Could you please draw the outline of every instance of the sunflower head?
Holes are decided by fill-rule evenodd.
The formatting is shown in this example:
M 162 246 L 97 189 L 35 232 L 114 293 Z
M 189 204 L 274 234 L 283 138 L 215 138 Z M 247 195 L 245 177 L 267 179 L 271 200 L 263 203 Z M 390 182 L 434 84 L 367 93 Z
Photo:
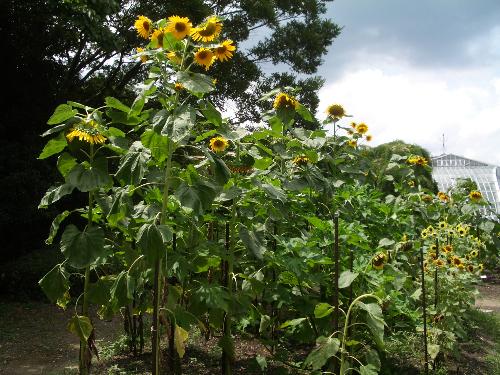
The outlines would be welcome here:
M 366 134 L 366 139 L 369 143 L 373 138 L 373 136 L 368 134 L 367 136 Z
M 467 270 L 471 273 L 475 272 L 474 271 L 474 266 L 472 264 L 468 264 L 467 266 Z
M 98 125 L 95 120 L 89 120 L 87 119 L 73 126 L 70 131 L 66 136 L 71 143 L 75 137 L 82 141 L 86 142 L 90 144 L 101 144 L 105 142 L 106 138 L 101 133 Z
M 352 139 L 348 141 L 347 144 L 351 147 L 355 148 L 357 145 L 357 141 L 354 139 Z
M 160 28 L 155 30 L 154 30 L 151 36 L 151 40 L 156 47 L 159 48 L 163 48 L 163 40 L 166 33 L 167 32 L 165 28 Z
M 197 64 L 205 67 L 205 70 L 208 70 L 215 60 L 215 58 L 214 53 L 209 49 L 201 47 L 194 54 L 194 59 Z
M 410 164 L 418 166 L 427 166 L 428 164 L 428 160 L 425 158 L 421 156 L 417 155 L 413 155 L 408 158 L 407 161 Z
M 310 159 L 306 156 L 297 156 L 291 161 L 295 164 L 299 166 L 303 166 L 308 164 L 310 161 Z
M 446 203 L 447 201 L 448 203 L 450 199 L 449 197 L 446 193 L 442 192 L 438 192 L 438 194 L 437 195 L 439 200 Z
M 484 269 L 484 265 L 483 264 L 479 264 L 478 267 L 478 269 L 481 273 Z
M 227 148 L 229 144 L 228 140 L 221 136 L 217 136 L 210 139 L 210 147 L 212 151 L 217 152 L 222 152 Z
M 184 89 L 184 85 L 183 87 L 182 83 L 178 82 L 177 81 L 174 85 L 174 90 L 176 91 L 180 91 Z
M 458 266 L 462 265 L 462 261 L 459 257 L 455 256 L 453 256 L 452 259 L 452 264 L 456 267 L 460 267 Z
M 140 15 L 136 21 L 135 20 L 134 26 L 140 36 L 145 39 L 148 39 L 150 35 L 153 28 L 152 25 L 152 21 L 147 17 Z
M 296 110 L 299 106 L 299 104 L 297 100 L 293 97 L 285 93 L 281 92 L 276 96 L 276 97 L 274 101 L 273 106 L 276 110 L 285 109 L 291 109 Z
M 170 51 L 166 53 L 167 58 L 173 63 L 177 65 L 179 65 L 182 63 L 182 59 L 180 55 L 176 52 L 172 51 Z
M 356 127 L 356 132 L 360 134 L 365 134 L 368 130 L 368 126 L 364 123 L 358 123 Z
M 476 258 L 478 255 L 478 250 L 475 249 L 470 252 L 470 256 L 473 258 Z
M 327 107 L 326 111 L 327 115 L 334 119 L 334 120 L 338 120 L 342 118 L 347 115 L 346 114 L 344 108 L 339 104 L 332 104 Z
M 411 180 L 407 182 L 408 186 L 410 187 L 414 187 L 415 186 L 415 182 L 412 180 Z
M 214 53 L 216 58 L 220 61 L 225 61 L 233 57 L 233 53 L 236 49 L 236 48 L 233 44 L 233 40 L 226 40 L 221 43 L 221 44 L 216 47 L 215 46 Z
M 222 23 L 220 19 L 216 16 L 210 16 L 205 22 L 191 30 L 191 35 L 192 39 L 196 41 L 200 41 L 205 43 L 210 42 L 217 38 L 221 32 L 222 28 Z
M 143 54 L 141 54 L 145 51 L 144 48 L 138 47 L 137 46 L 136 50 L 139 55 L 140 53 L 140 59 L 142 63 L 144 63 L 148 60 L 148 56 Z
M 443 229 L 447 228 L 447 222 L 443 221 L 438 223 L 438 227 L 441 229 Z
M 452 245 L 446 245 L 441 248 L 441 250 L 445 253 L 450 253 L 454 250 L 453 249 Z
M 385 263 L 387 258 L 386 254 L 382 252 L 381 252 L 376 255 L 373 258 L 371 263 L 373 268 L 379 270 L 383 269 Z
M 445 264 L 443 260 L 441 259 L 437 259 L 433 261 L 434 265 L 435 265 L 440 268 L 442 268 Z
M 480 201 L 482 199 L 482 195 L 480 191 L 471 191 L 469 194 L 469 199 L 475 202 Z
M 426 239 L 429 235 L 429 231 L 428 233 L 427 229 L 425 229 L 421 231 L 421 238 Z
M 172 33 L 177 40 L 181 40 L 191 33 L 192 28 L 192 24 L 189 19 L 190 18 L 184 17 L 180 17 L 175 15 L 169 17 L 168 20 L 169 20 L 166 27 L 166 31 Z

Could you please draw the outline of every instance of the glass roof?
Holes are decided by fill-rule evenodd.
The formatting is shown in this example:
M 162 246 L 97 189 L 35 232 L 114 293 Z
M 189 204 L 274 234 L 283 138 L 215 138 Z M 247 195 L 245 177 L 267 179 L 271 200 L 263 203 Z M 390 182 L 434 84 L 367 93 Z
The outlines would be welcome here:
M 477 161 L 451 154 L 444 154 L 432 158 L 432 175 L 441 191 L 447 191 L 455 184 L 457 180 L 469 178 L 473 180 L 477 185 L 484 198 L 489 202 L 496 211 L 497 214 L 500 214 L 500 167 Z

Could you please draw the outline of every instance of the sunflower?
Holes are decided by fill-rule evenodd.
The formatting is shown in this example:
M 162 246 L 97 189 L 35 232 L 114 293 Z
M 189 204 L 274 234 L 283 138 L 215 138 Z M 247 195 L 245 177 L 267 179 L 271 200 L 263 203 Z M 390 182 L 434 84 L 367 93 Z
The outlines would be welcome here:
M 172 33 L 177 40 L 181 40 L 191 33 L 192 28 L 192 24 L 189 19 L 190 18 L 184 17 L 180 17 L 175 15 L 168 18 L 169 22 L 168 22 L 166 27 L 166 31 Z
M 369 143 L 373 138 L 373 136 L 371 135 L 366 135 L 366 139 Z
M 467 270 L 471 273 L 475 272 L 474 271 L 474 266 L 472 264 L 468 264 L 467 266 Z
M 136 21 L 135 20 L 134 26 L 137 31 L 139 35 L 145 39 L 148 39 L 152 29 L 152 21 L 147 17 L 141 15 Z
M 166 29 L 164 28 L 159 28 L 161 29 L 156 29 L 151 36 L 151 41 L 159 48 L 163 48 L 163 41 L 166 31 Z
M 447 223 L 443 221 L 438 223 L 438 227 L 441 229 L 443 229 L 447 227 Z
M 375 269 L 379 270 L 383 269 L 384 265 L 386 261 L 386 254 L 384 253 L 378 253 L 372 260 L 372 267 Z
M 417 155 L 413 155 L 408 158 L 407 161 L 410 164 L 420 166 L 427 166 L 428 164 L 428 160 L 425 158 L 421 156 Z
M 205 66 L 205 70 L 208 70 L 215 60 L 214 54 L 212 50 L 201 47 L 194 54 L 194 58 L 196 63 L 201 66 Z
M 357 125 L 357 123 L 353 121 L 350 123 L 350 126 L 354 129 L 356 129 Z
M 357 146 L 357 141 L 354 139 L 350 140 L 346 143 L 350 146 L 354 148 Z
M 80 141 L 84 141 L 90 144 L 101 144 L 105 142 L 106 138 L 99 131 L 97 122 L 93 120 L 84 120 L 74 126 L 66 136 L 70 143 L 74 138 L 78 138 Z
M 470 254 L 471 257 L 476 258 L 478 255 L 478 250 L 475 249 L 471 251 Z
M 436 244 L 432 244 L 434 245 L 431 245 L 430 249 L 435 252 L 436 251 L 437 251 L 438 246 Z
M 310 159 L 308 157 L 304 156 L 297 156 L 291 161 L 295 164 L 299 166 L 302 166 L 307 165 L 310 161 Z
M 437 259 L 433 261 L 434 265 L 435 265 L 440 268 L 442 268 L 444 265 L 445 264 L 443 260 L 441 259 Z
M 407 182 L 408 186 L 410 187 L 414 187 L 415 186 L 415 182 L 412 180 L 411 180 Z
M 421 231 L 421 236 L 424 240 L 425 239 L 427 238 L 429 234 L 427 230 L 428 229 L 425 229 Z
M 446 245 L 441 248 L 441 250 L 445 253 L 450 253 L 454 250 L 453 249 L 452 245 Z
M 422 196 L 422 200 L 425 202 L 431 202 L 433 199 L 434 198 L 430 195 L 427 194 Z
M 364 134 L 368 131 L 368 127 L 365 123 L 361 123 L 356 126 L 356 131 L 360 134 Z
M 458 267 L 462 264 L 462 260 L 458 257 L 457 256 L 453 256 L 452 258 L 452 262 L 454 266 Z
M 215 47 L 214 52 L 217 59 L 222 62 L 232 58 L 233 54 L 233 53 L 236 49 L 236 48 L 233 44 L 233 40 L 226 40 L 219 45 L 220 46 Z
M 144 63 L 148 60 L 148 56 L 144 54 L 141 54 L 145 51 L 144 48 L 138 47 L 137 46 L 136 50 L 139 55 L 140 53 L 140 56 L 139 56 L 142 63 Z
M 437 197 L 438 195 L 439 200 L 441 200 L 443 202 L 448 202 L 450 198 L 449 197 L 446 193 L 442 192 L 438 192 Z
M 278 110 L 279 109 L 296 109 L 300 106 L 299 105 L 298 101 L 293 97 L 285 93 L 281 92 L 276 96 L 276 97 L 273 104 L 273 107 Z
M 210 147 L 212 151 L 217 152 L 222 152 L 227 148 L 229 144 L 228 140 L 223 137 L 219 136 L 218 137 L 214 137 L 210 139 Z
M 429 258 L 433 258 L 431 259 L 436 260 L 438 257 L 436 253 L 435 252 L 431 252 L 430 254 L 429 252 Z
M 326 110 L 326 113 L 335 120 L 338 120 L 345 116 L 346 116 L 346 114 L 344 108 L 339 104 L 331 104 L 333 105 L 329 105 Z
M 178 82 L 177 81 L 174 85 L 174 90 L 176 91 L 180 91 L 184 89 L 184 85 L 183 87 L 182 83 Z
M 482 199 L 482 195 L 480 191 L 472 191 L 469 193 L 469 197 L 471 200 L 476 202 L 481 200 Z
M 467 233 L 466 228 L 462 227 L 458 227 L 457 230 L 458 234 L 462 237 L 464 237 L 466 234 Z
M 220 19 L 216 16 L 210 16 L 204 23 L 199 26 L 192 29 L 191 34 L 192 39 L 196 41 L 201 41 L 205 43 L 210 42 L 217 38 L 220 33 L 222 29 L 222 23 Z
M 478 267 L 478 269 L 481 273 L 484 269 L 484 265 L 483 264 L 479 264 Z
M 182 59 L 180 55 L 176 52 L 172 51 L 170 51 L 166 53 L 166 57 L 173 63 L 177 65 L 179 65 L 182 63 Z

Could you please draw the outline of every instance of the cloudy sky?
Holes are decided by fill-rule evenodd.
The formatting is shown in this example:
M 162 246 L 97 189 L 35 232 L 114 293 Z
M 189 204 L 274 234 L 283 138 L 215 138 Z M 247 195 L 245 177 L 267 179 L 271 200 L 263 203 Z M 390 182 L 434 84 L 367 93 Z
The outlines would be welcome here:
M 324 108 L 333 102 L 342 104 L 348 113 L 354 116 L 352 120 L 367 122 L 374 137 L 374 145 L 398 139 L 424 146 L 434 155 L 442 154 L 442 134 L 445 134 L 445 149 L 447 153 L 453 153 L 500 166 L 500 0 L 337 0 L 330 4 L 327 16 L 345 28 L 331 47 L 319 72 L 327 81 L 320 93 L 319 117 L 324 117 Z

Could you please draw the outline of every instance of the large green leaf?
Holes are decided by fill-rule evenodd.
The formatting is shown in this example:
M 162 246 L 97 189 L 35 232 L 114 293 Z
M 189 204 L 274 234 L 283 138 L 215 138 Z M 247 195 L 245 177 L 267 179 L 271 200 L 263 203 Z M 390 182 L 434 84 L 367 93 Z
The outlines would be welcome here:
M 68 173 L 77 163 L 76 159 L 66 152 L 63 152 L 58 158 L 57 164 L 57 168 L 63 177 L 66 177 Z
M 378 370 L 374 365 L 370 364 L 366 365 L 361 365 L 359 371 L 361 375 L 378 375 Z
M 128 305 L 134 298 L 135 284 L 135 280 L 127 271 L 123 271 L 119 273 L 110 289 L 110 300 L 114 302 L 116 306 L 120 307 Z
M 208 209 L 216 196 L 216 190 L 214 185 L 210 182 L 199 179 L 192 184 L 191 186 L 184 182 L 180 184 L 175 193 L 175 195 L 179 200 L 183 206 L 191 208 L 196 215 L 202 215 L 205 210 Z
M 141 226 L 137 235 L 137 241 L 138 245 L 142 251 L 149 259 L 154 260 L 164 257 L 166 250 L 166 243 L 172 240 L 172 232 L 166 225 L 157 225 L 154 223 L 149 223 Z
M 76 268 L 84 268 L 89 266 L 99 258 L 106 255 L 106 252 L 104 248 L 104 231 L 98 227 L 91 227 L 82 232 L 74 225 L 70 224 L 66 228 L 61 238 L 60 244 L 61 250 L 67 259 L 69 265 Z
M 51 156 L 59 153 L 65 149 L 67 145 L 67 141 L 65 136 L 64 133 L 60 133 L 57 137 L 52 139 L 48 141 L 38 158 L 39 159 L 45 159 Z
M 183 105 L 174 111 L 174 113 L 166 119 L 165 123 L 161 131 L 161 134 L 168 136 L 172 141 L 177 143 L 181 141 L 185 138 L 190 135 L 190 130 L 194 127 L 196 119 L 196 114 L 195 109 L 188 105 Z
M 350 271 L 346 270 L 341 273 L 339 278 L 338 285 L 339 288 L 345 288 L 349 287 L 356 278 L 358 275 L 358 273 L 354 273 Z
M 203 74 L 182 71 L 177 73 L 177 82 L 181 83 L 187 90 L 198 96 L 209 92 L 213 90 L 214 88 L 212 80 L 210 77 Z
M 113 108 L 126 113 L 129 113 L 131 109 L 119 100 L 113 97 L 106 97 L 105 100 L 106 105 L 111 108 Z
M 45 208 L 49 205 L 57 201 L 61 198 L 66 195 L 71 194 L 74 189 L 73 185 L 67 183 L 56 187 L 52 187 L 48 189 L 41 201 L 38 208 Z
M 160 162 L 164 161 L 168 156 L 168 141 L 169 143 L 168 137 L 162 135 L 153 130 L 147 130 L 142 134 L 141 139 L 142 144 L 150 150 L 153 158 Z
M 181 327 L 177 325 L 175 326 L 174 337 L 174 341 L 176 350 L 180 358 L 184 358 L 183 357 L 185 353 L 185 344 L 188 338 L 189 334 L 188 332 Z
M 55 303 L 61 307 L 65 308 L 70 299 L 69 292 L 69 274 L 63 269 L 61 264 L 58 264 L 50 270 L 39 282 L 39 284 L 42 289 L 51 302 Z
M 222 118 L 221 114 L 214 106 L 209 100 L 205 100 L 201 102 L 200 103 L 199 108 L 203 115 L 209 122 L 218 127 L 222 125 Z
M 89 318 L 85 316 L 76 315 L 71 318 L 68 324 L 67 329 L 72 333 L 79 337 L 81 341 L 86 343 L 92 332 L 93 328 L 91 322 Z
M 75 165 L 67 175 L 67 182 L 79 189 L 82 192 L 87 192 L 101 188 L 110 188 L 113 182 L 111 177 L 109 176 L 107 166 L 107 159 L 103 158 L 99 158 L 93 161 L 92 165 L 87 162 Z
M 334 311 L 334 307 L 327 303 L 321 302 L 316 305 L 314 311 L 314 316 L 319 319 L 325 317 L 329 315 Z
M 98 279 L 97 282 L 89 284 L 88 295 L 88 299 L 90 303 L 98 305 L 106 305 L 109 301 L 111 297 L 110 290 L 113 285 L 114 281 L 113 276 L 103 276 Z
M 385 323 L 383 317 L 381 308 L 378 304 L 374 303 L 370 303 L 366 304 L 358 301 L 357 306 L 366 312 L 366 323 L 368 326 L 377 345 L 380 349 L 384 349 L 384 329 Z
M 127 153 L 121 158 L 119 167 L 116 176 L 121 184 L 138 185 L 144 176 L 147 169 L 147 163 L 151 157 L 150 151 L 143 146 L 140 141 L 136 141 L 131 146 Z
M 330 358 L 334 356 L 338 351 L 340 346 L 340 341 L 336 338 L 319 336 L 316 341 L 316 346 L 307 357 L 304 362 L 304 368 L 312 368 L 312 370 L 318 370 L 322 368 L 327 362 Z
M 57 107 L 56 108 L 54 112 L 49 119 L 47 123 L 47 124 L 51 125 L 55 125 L 61 123 L 77 114 L 77 110 L 74 110 L 70 105 L 64 104 L 62 104 Z
M 44 242 L 48 245 L 52 244 L 53 241 L 59 229 L 60 225 L 66 218 L 71 212 L 67 210 L 66 210 L 56 216 L 53 221 L 50 228 L 49 237 Z
M 266 251 L 265 242 L 264 238 L 263 233 L 259 233 L 253 230 L 249 230 L 245 225 L 241 224 L 239 226 L 239 234 L 240 238 L 245 246 L 257 259 L 261 260 L 263 259 L 263 255 Z

